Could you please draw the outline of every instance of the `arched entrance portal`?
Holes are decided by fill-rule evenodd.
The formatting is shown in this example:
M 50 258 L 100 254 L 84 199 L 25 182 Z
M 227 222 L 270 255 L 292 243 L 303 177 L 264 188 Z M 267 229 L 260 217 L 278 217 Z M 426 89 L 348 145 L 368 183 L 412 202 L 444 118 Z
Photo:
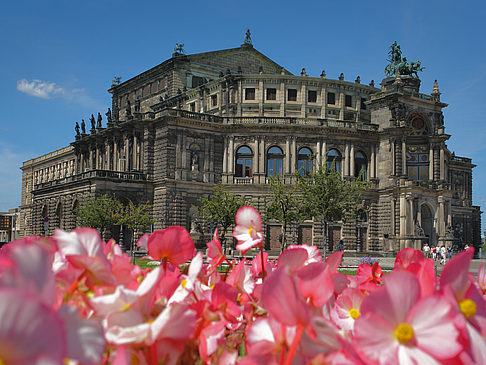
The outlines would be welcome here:
M 428 237 L 429 245 L 436 245 L 435 238 L 433 223 L 433 215 L 431 209 L 425 204 L 424 203 L 421 207 L 421 226 L 423 230 L 426 237 Z

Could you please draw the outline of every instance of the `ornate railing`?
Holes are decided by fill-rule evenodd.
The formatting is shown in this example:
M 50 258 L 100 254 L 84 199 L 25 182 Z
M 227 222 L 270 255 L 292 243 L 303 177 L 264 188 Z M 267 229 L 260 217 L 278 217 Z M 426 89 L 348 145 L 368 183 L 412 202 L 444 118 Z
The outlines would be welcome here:
M 131 171 L 132 172 L 124 172 L 108 170 L 90 170 L 84 172 L 62 178 L 56 179 L 51 181 L 35 184 L 34 190 L 40 189 L 83 180 L 96 178 L 114 180 L 137 181 L 146 181 L 146 176 L 144 173 Z

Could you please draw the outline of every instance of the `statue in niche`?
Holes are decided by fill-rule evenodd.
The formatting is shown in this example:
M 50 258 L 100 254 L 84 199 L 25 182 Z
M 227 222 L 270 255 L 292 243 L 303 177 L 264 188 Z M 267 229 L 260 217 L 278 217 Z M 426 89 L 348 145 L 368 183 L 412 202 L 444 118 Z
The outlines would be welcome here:
M 107 121 L 110 122 L 112 121 L 112 117 L 111 110 L 109 107 L 108 110 L 106 114 L 105 114 L 107 118 Z
M 191 154 L 191 167 L 192 171 L 198 171 L 199 169 L 199 157 L 197 151 L 193 151 Z
M 98 111 L 97 122 L 97 128 L 102 128 L 102 117 L 100 113 Z
M 126 103 L 126 114 L 127 116 L 131 116 L 131 103 L 129 99 L 128 98 L 127 96 Z
M 74 122 L 76 123 L 75 126 L 76 135 L 80 135 L 80 128 L 78 122 Z
M 90 118 L 91 128 L 93 131 L 96 127 L 96 123 L 93 113 Z
M 424 237 L 425 235 L 423 228 L 422 228 L 418 222 L 416 222 L 415 225 L 415 236 Z
M 86 134 L 85 122 L 83 118 L 82 121 L 81 126 L 81 130 L 82 134 Z
M 249 29 L 247 29 L 245 35 L 244 40 L 244 44 L 247 45 L 252 45 L 252 43 L 251 34 Z
M 141 106 L 140 98 L 137 98 L 135 101 L 134 111 L 136 112 L 140 112 L 140 104 Z

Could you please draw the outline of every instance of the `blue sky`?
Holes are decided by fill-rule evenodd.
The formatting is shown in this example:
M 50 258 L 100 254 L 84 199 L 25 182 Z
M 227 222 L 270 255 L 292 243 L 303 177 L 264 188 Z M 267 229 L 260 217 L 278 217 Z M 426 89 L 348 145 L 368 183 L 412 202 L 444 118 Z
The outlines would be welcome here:
M 0 6 L 0 181 L 0 212 L 16 207 L 20 202 L 21 174 L 19 169 L 23 161 L 68 145 L 74 138 L 74 122 L 106 110 L 110 103 L 110 96 L 107 92 L 114 75 L 126 80 L 162 62 L 171 56 L 175 43 L 184 43 L 187 54 L 237 47 L 242 43 L 246 28 L 250 28 L 254 47 L 295 74 L 305 67 L 308 75 L 317 76 L 325 69 L 328 78 L 337 78 L 342 71 L 346 80 L 353 80 L 359 75 L 363 84 L 373 79 L 379 84 L 384 75 L 388 47 L 396 40 L 409 61 L 420 60 L 426 68 L 420 75 L 423 93 L 431 93 L 434 80 L 438 80 L 443 102 L 450 104 L 444 109 L 446 133 L 452 134 L 447 146 L 459 156 L 470 157 L 477 166 L 473 175 L 474 204 L 486 207 L 486 44 L 486 3 L 482 1 L 343 1 L 210 1 L 114 1 L 104 0 L 76 2 L 72 1 L 18 1 L 3 2 Z M 484 213 L 482 228 L 486 229 Z

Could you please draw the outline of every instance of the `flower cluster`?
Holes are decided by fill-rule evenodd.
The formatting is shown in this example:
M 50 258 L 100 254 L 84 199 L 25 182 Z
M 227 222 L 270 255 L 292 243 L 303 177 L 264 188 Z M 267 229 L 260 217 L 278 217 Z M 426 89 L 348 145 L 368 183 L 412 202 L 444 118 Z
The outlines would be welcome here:
M 371 266 L 375 263 L 375 262 L 379 264 L 380 259 L 376 258 L 372 258 L 371 256 L 365 256 L 358 259 L 358 264 L 367 264 Z
M 436 277 L 432 261 L 424 258 L 421 252 L 408 247 L 397 254 L 394 271 L 384 276 L 378 263 L 360 265 L 355 278 L 338 272 L 343 252 L 336 252 L 323 261 L 316 246 L 292 245 L 274 261 L 262 250 L 253 260 L 227 261 L 216 233 L 208 244 L 207 261 L 195 248 L 189 233 L 183 227 L 171 227 L 142 238 L 138 244 L 147 248 L 149 256 L 162 262 L 159 267 L 143 269 L 130 263 L 130 259 L 113 240 L 103 243 L 96 230 L 85 228 L 77 229 L 69 233 L 57 230 L 52 238 L 29 237 L 4 246 L 0 252 L 0 364 L 194 364 L 432 364 L 445 363 L 486 364 L 486 275 L 482 266 L 477 277 L 470 275 L 468 269 L 473 253 L 472 248 L 454 257 L 444 268 L 440 278 Z M 261 216 L 254 210 L 244 206 L 237 216 L 234 235 L 242 252 L 262 245 Z M 231 269 L 220 272 L 224 261 Z

